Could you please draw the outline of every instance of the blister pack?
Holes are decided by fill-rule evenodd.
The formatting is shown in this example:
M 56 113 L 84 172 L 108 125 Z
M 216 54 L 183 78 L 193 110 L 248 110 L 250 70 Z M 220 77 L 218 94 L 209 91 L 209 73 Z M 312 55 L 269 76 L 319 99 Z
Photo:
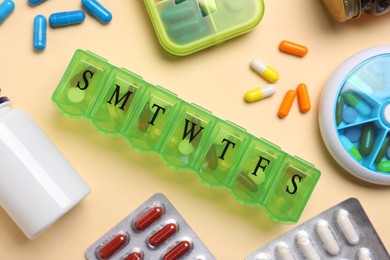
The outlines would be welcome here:
M 358 199 L 351 198 L 325 211 L 300 225 L 247 256 L 245 260 L 254 260 L 277 259 L 283 260 L 302 259 L 350 259 L 367 260 L 376 259 L 381 260 L 390 259 L 389 255 Z
M 150 198 L 134 211 L 89 247 L 86 252 L 86 256 L 88 260 L 104 259 L 125 260 L 158 259 L 171 260 L 180 258 L 186 259 L 207 260 L 215 258 L 175 208 L 163 194 L 157 193 Z

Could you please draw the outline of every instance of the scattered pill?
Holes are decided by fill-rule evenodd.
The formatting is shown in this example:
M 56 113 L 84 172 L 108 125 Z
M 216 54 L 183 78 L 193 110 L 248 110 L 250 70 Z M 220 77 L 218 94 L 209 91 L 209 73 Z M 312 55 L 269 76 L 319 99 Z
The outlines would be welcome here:
M 341 95 L 339 95 L 337 99 L 336 108 L 336 124 L 339 125 L 342 121 L 343 116 L 344 102 L 344 97 Z
M 0 23 L 2 23 L 11 13 L 14 10 L 15 6 L 14 2 L 11 0 L 4 0 L 0 5 Z
M 357 110 L 360 115 L 364 116 L 368 116 L 371 112 L 371 108 L 360 96 L 353 92 L 346 92 L 342 95 L 344 95 L 345 101 L 347 104 L 353 107 Z
M 29 4 L 32 5 L 37 5 L 45 1 L 46 0 L 28 0 Z
M 74 10 L 76 11 L 72 11 L 60 12 L 51 14 L 49 18 L 49 22 L 52 27 L 59 27 L 77 24 L 79 24 L 83 22 L 85 18 L 85 14 L 84 11 L 80 10 Z
M 390 172 L 390 160 L 386 160 L 381 162 L 377 165 L 377 169 L 381 172 L 386 172 L 386 173 Z
M 340 140 L 343 146 L 356 160 L 360 161 L 362 160 L 362 156 L 357 147 L 352 144 L 349 139 L 345 136 L 340 136 Z
M 152 208 L 142 215 L 135 221 L 134 226 L 137 230 L 143 230 L 145 229 L 164 214 L 164 209 L 161 207 L 154 207 Z
M 143 254 L 139 252 L 133 252 L 131 253 L 122 259 L 123 260 L 142 260 L 143 258 Z
M 305 231 L 302 231 L 298 233 L 296 237 L 296 243 L 305 259 L 316 260 L 320 260 L 320 257 L 318 253 L 312 243 L 308 235 Z
M 288 90 L 285 95 L 283 100 L 278 111 L 278 116 L 281 118 L 283 118 L 287 116 L 288 115 L 294 101 L 296 96 L 296 92 L 293 90 Z
M 362 155 L 368 155 L 371 151 L 373 147 L 374 143 L 374 140 L 375 128 L 373 124 L 368 124 L 363 127 L 363 131 L 362 136 L 360 140 L 359 150 Z
M 272 96 L 276 91 L 276 87 L 274 84 L 270 84 L 265 86 L 256 88 L 251 90 L 247 91 L 244 97 L 247 102 L 252 102 L 256 101 Z
M 282 41 L 281 41 L 279 45 L 279 49 L 284 52 L 290 54 L 297 56 L 303 57 L 304 56 L 308 53 L 308 49 L 307 47 L 291 41 L 284 40 Z
M 112 19 L 112 14 L 96 0 L 82 0 L 81 2 L 83 7 L 92 15 L 100 21 L 105 24 L 109 23 Z
M 251 68 L 257 72 L 265 79 L 271 83 L 272 83 L 276 82 L 279 78 L 279 73 L 271 67 L 265 64 L 265 63 L 258 59 L 255 59 L 251 61 Z
M 176 233 L 176 232 L 178 228 L 176 224 L 172 223 L 166 225 L 162 228 L 159 230 L 149 238 L 149 244 L 154 248 L 158 247 L 160 245 L 165 241 L 171 236 Z
M 360 127 L 350 127 L 345 130 L 345 136 L 353 143 L 359 141 L 361 139 L 362 131 Z
M 358 112 L 352 107 L 345 107 L 343 111 L 343 121 L 348 124 L 352 123 L 356 121 L 358 117 Z
M 189 241 L 182 241 L 178 244 L 168 252 L 168 253 L 164 255 L 163 260 L 174 260 L 178 259 L 182 256 L 184 255 L 191 250 L 192 245 L 191 244 Z
M 111 240 L 106 244 L 101 247 L 98 251 L 98 255 L 100 258 L 101 259 L 107 259 L 111 256 L 121 248 L 125 245 L 127 244 L 128 240 L 127 236 L 124 234 L 118 234 Z
M 340 251 L 340 247 L 330 228 L 328 223 L 324 220 L 320 220 L 315 226 L 316 233 L 317 233 L 322 242 L 322 244 L 324 248 L 327 252 L 333 256 L 339 255 Z
M 347 211 L 343 209 L 339 209 L 335 214 L 335 218 L 338 225 L 340 229 L 344 235 L 347 241 L 350 245 L 356 245 L 359 243 L 360 239 L 358 234 L 355 229 L 353 224 L 350 219 Z
M 304 113 L 309 111 L 311 108 L 311 106 L 309 94 L 307 88 L 308 87 L 304 84 L 303 83 L 299 84 L 296 90 L 300 111 Z
M 41 50 L 45 49 L 46 45 L 46 37 L 47 23 L 46 18 L 42 15 L 38 15 L 34 18 L 34 22 L 33 41 L 33 47 L 37 50 Z
M 289 247 L 283 243 L 281 243 L 276 246 L 276 253 L 279 258 L 277 259 L 286 260 L 295 260 L 295 257 L 293 256 L 291 251 Z
M 377 164 L 382 160 L 385 155 L 390 159 L 390 155 L 388 151 L 389 151 L 390 147 L 390 137 L 388 136 L 386 136 L 386 137 L 382 143 L 378 152 L 377 156 L 375 160 L 376 165 Z

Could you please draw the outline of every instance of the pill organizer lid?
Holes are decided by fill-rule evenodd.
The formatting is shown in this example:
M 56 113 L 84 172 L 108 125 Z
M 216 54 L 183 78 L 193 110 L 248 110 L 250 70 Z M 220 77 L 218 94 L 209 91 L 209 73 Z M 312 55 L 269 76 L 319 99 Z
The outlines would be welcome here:
M 337 68 L 326 84 L 320 99 L 319 114 L 319 122 L 321 133 L 327 148 L 336 161 L 346 170 L 360 179 L 377 184 L 390 185 L 390 155 L 386 153 L 389 148 L 390 138 L 390 46 L 377 46 L 362 51 L 350 57 Z M 350 110 L 354 109 L 355 113 L 349 114 Z
M 182 56 L 196 52 L 200 50 L 223 42 L 234 37 L 241 35 L 250 31 L 261 21 L 264 13 L 264 7 L 263 0 L 163 0 L 144 0 L 145 5 L 157 35 L 159 41 L 165 50 L 175 55 Z

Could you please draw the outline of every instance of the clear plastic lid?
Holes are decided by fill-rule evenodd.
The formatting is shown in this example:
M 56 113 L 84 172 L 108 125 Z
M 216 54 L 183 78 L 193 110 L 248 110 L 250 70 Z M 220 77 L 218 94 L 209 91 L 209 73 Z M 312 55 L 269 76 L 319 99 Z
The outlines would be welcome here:
M 263 16 L 264 10 L 263 0 L 163 0 L 159 1 L 151 0 L 144 0 L 148 12 L 151 19 L 161 45 L 170 53 L 181 56 L 186 55 L 225 41 L 229 39 L 245 33 L 253 29 L 259 23 Z
M 390 185 L 390 46 L 380 46 L 365 50 L 353 56 L 342 64 L 336 71 L 329 81 L 323 92 L 320 107 L 320 120 L 321 132 L 325 142 L 331 153 L 340 164 L 348 171 L 360 178 L 373 183 Z

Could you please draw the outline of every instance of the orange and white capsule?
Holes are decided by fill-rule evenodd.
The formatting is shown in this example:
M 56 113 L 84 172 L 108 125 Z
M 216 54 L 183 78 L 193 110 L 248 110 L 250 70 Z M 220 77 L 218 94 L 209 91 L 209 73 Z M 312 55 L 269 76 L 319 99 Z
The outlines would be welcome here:
M 278 114 L 279 117 L 282 118 L 286 117 L 288 115 L 294 101 L 296 96 L 296 92 L 293 90 L 288 90 L 284 97 L 279 109 Z
M 303 83 L 302 83 L 298 85 L 296 90 L 297 94 L 298 102 L 300 111 L 303 113 L 308 112 L 311 108 L 310 98 L 309 95 L 306 85 Z
M 253 102 L 272 96 L 276 91 L 276 87 L 274 84 L 270 84 L 265 86 L 256 88 L 249 90 L 246 92 L 244 97 L 246 101 L 250 103 Z
M 308 48 L 307 47 L 297 43 L 285 40 L 282 40 L 279 45 L 279 49 L 283 52 L 297 56 L 301 57 L 305 56 L 308 52 Z
M 251 68 L 257 72 L 265 79 L 269 82 L 272 83 L 276 82 L 279 78 L 279 73 L 274 69 L 270 66 L 269 66 L 260 60 L 258 59 L 253 59 L 250 64 Z

